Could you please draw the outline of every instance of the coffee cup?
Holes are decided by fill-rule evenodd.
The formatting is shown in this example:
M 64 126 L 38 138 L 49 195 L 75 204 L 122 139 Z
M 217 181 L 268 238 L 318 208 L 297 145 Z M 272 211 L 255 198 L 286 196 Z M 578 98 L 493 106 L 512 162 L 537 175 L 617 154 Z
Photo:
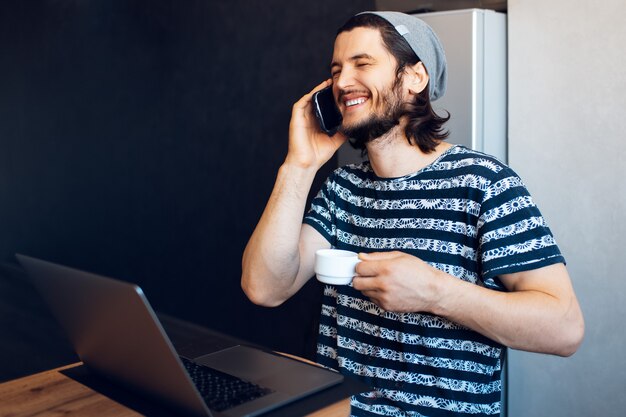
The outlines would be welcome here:
M 357 253 L 345 250 L 333 249 L 321 249 L 316 251 L 315 261 L 315 265 L 314 269 L 318 280 L 323 283 L 337 285 L 345 285 L 350 284 L 353 278 L 356 274 L 355 267 L 360 261 Z

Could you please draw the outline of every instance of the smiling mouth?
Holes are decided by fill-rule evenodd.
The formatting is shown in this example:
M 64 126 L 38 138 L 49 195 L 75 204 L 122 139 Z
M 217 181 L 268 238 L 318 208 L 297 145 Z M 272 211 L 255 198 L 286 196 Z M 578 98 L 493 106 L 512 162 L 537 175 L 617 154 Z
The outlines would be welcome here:
M 358 98 L 347 100 L 345 102 L 345 106 L 349 108 L 350 107 L 364 103 L 367 99 L 363 97 L 359 98 Z

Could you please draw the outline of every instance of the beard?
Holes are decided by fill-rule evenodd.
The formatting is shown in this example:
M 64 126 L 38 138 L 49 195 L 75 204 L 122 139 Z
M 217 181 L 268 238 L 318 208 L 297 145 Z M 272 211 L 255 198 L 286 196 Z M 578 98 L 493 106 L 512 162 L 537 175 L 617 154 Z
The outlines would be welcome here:
M 352 125 L 342 125 L 338 130 L 349 138 L 351 146 L 356 149 L 365 150 L 367 143 L 375 140 L 383 136 L 400 124 L 400 119 L 405 113 L 402 103 L 400 83 L 394 82 L 392 86 L 381 94 L 382 114 L 374 112 L 365 119 Z

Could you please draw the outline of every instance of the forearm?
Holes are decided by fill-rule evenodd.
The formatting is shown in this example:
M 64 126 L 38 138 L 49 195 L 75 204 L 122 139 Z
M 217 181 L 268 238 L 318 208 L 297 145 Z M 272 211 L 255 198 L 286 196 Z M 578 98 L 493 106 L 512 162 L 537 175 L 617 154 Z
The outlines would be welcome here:
M 359 254 L 361 261 L 356 267 L 357 275 L 353 280 L 353 287 L 361 292 L 384 310 L 399 312 L 425 312 L 440 316 L 471 329 L 506 346 L 516 349 L 567 356 L 574 353 L 582 341 L 584 333 L 584 321 L 566 267 L 560 263 L 498 277 L 509 292 L 495 291 L 460 279 L 435 268 L 418 258 L 398 251 L 393 252 L 363 253 Z
M 506 346 L 521 350 L 568 356 L 575 352 L 582 340 L 584 326 L 581 313 L 573 292 L 565 291 L 545 292 L 532 289 L 523 289 L 507 292 L 499 292 L 475 285 L 442 273 L 442 278 L 438 286 L 440 292 L 437 303 L 433 305 L 433 313 L 470 328 Z
M 295 286 L 300 262 L 298 248 L 303 214 L 305 209 L 306 199 L 316 173 L 314 169 L 301 168 L 285 163 L 279 170 L 274 188 L 262 216 L 245 249 L 242 264 L 242 287 L 249 298 L 257 304 L 272 306 L 282 303 L 297 290 Z

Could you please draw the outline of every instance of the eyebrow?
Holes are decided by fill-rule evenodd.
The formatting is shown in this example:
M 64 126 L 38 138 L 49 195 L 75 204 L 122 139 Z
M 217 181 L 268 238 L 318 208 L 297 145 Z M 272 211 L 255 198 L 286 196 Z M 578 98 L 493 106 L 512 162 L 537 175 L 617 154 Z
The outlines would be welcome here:
M 348 59 L 348 61 L 356 61 L 360 59 L 374 59 L 374 57 L 366 53 L 362 53 L 353 56 Z M 334 61 L 330 63 L 330 67 L 331 69 L 336 66 L 340 66 L 339 62 Z

